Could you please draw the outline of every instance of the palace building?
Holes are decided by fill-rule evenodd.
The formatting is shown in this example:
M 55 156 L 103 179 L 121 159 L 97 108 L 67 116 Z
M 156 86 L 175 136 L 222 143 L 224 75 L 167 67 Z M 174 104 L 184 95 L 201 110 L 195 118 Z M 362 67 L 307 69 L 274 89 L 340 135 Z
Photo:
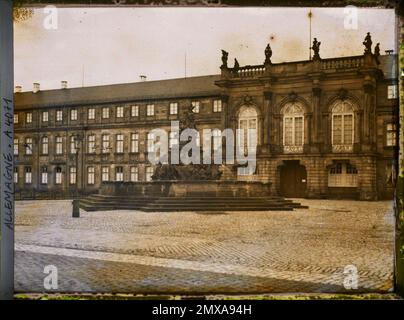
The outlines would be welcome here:
M 318 40 L 313 43 L 314 54 L 312 60 L 277 63 L 271 63 L 272 50 L 268 45 L 263 55 L 263 64 L 242 66 L 236 60 L 233 67 L 228 66 L 226 51 L 222 51 L 220 74 L 158 81 L 142 81 L 134 83 L 77 88 L 69 88 L 64 80 L 61 89 L 41 91 L 39 84 L 34 84 L 33 91 L 23 93 L 20 87 L 16 87 L 14 125 L 15 129 L 14 144 L 15 167 L 14 175 L 16 198 L 50 198 L 71 197 L 77 193 L 88 194 L 96 192 L 104 181 L 151 181 L 154 169 L 146 157 L 153 147 L 151 130 L 157 128 L 170 130 L 172 120 L 178 121 L 192 104 L 197 130 L 213 129 L 213 145 L 218 144 L 224 129 L 257 129 L 257 169 L 250 175 L 240 175 L 223 165 L 222 179 L 238 179 L 269 182 L 272 194 L 288 197 L 331 198 L 351 198 L 369 200 L 392 198 L 394 193 L 398 106 L 397 85 L 397 54 L 380 55 L 378 45 L 372 51 L 369 33 L 364 43 L 366 52 L 356 56 L 329 58 L 320 58 Z M 178 137 L 170 134 L 170 146 L 178 142 Z

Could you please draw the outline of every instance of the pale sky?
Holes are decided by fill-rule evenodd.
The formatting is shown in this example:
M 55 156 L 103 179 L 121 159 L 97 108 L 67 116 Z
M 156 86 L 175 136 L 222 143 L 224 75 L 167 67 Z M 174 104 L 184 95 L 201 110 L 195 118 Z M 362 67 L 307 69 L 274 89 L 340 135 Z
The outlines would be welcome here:
M 264 50 L 269 40 L 273 51 L 272 62 L 307 60 L 309 56 L 309 20 L 307 16 L 309 9 L 299 8 L 68 8 L 58 9 L 58 28 L 54 30 L 45 30 L 43 22 L 48 14 L 42 9 L 35 9 L 33 18 L 15 24 L 15 85 L 23 85 L 23 91 L 32 90 L 32 82 L 39 82 L 42 90 L 60 88 L 60 80 L 67 80 L 69 87 L 82 87 L 84 74 L 84 86 L 134 82 L 139 81 L 139 75 L 146 75 L 148 80 L 185 77 L 185 53 L 187 77 L 220 73 L 221 48 L 229 52 L 229 66 L 233 66 L 235 56 L 241 65 L 263 64 Z M 344 28 L 344 8 L 313 8 L 312 35 L 321 41 L 320 54 L 322 58 L 363 54 L 362 43 L 367 31 L 371 32 L 373 43 L 379 42 L 382 54 L 388 49 L 395 49 L 395 17 L 393 9 L 358 9 L 358 30 L 348 30 Z

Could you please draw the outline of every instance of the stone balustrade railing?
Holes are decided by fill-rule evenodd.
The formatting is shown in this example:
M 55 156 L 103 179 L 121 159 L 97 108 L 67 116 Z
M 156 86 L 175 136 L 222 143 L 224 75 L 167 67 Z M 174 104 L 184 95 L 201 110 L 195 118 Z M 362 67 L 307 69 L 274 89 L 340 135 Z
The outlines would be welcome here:
M 358 68 L 364 66 L 364 56 L 355 56 L 351 57 L 344 57 L 340 58 L 324 59 L 320 60 L 320 64 L 321 70 L 328 70 L 343 69 Z M 265 75 L 266 68 L 265 65 L 248 65 L 243 67 L 235 68 L 229 68 L 230 76 L 234 78 L 252 78 L 259 77 Z M 299 71 L 310 70 L 310 64 L 314 62 L 309 60 L 307 61 L 302 61 L 286 63 L 272 64 L 271 67 L 271 72 L 277 73 L 278 72 L 294 72 Z
M 236 70 L 234 68 L 232 73 L 241 78 L 246 78 L 259 76 L 264 75 L 265 71 L 265 66 L 263 65 L 256 65 L 252 66 L 248 65 L 247 66 L 241 67 Z
M 356 57 L 337 58 L 329 59 L 325 59 L 321 61 L 321 67 L 323 70 L 332 69 L 354 68 L 356 68 L 360 67 L 364 65 L 364 58 L 363 56 L 360 56 Z

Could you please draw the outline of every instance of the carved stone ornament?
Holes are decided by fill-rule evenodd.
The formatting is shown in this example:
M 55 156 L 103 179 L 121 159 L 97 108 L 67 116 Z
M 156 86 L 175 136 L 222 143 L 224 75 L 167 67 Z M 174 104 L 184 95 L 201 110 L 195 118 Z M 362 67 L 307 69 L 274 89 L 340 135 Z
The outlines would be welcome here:
M 345 100 L 346 99 L 348 95 L 348 91 L 346 89 L 342 88 L 341 89 L 340 88 L 338 92 L 338 96 L 341 100 Z
M 295 102 L 297 99 L 297 94 L 293 91 L 289 93 L 288 97 L 290 101 Z
M 244 103 L 247 104 L 252 104 L 253 99 L 250 95 L 246 95 L 245 97 L 244 95 Z

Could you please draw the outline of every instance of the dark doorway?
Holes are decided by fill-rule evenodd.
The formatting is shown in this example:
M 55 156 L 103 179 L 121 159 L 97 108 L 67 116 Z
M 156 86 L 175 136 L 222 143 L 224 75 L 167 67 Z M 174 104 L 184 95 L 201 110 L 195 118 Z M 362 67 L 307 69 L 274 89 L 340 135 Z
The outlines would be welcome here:
M 297 198 L 301 198 L 306 196 L 307 176 L 306 168 L 297 161 L 291 160 L 289 161 L 284 161 L 284 165 L 280 167 L 280 191 L 282 196 L 286 197 Z

